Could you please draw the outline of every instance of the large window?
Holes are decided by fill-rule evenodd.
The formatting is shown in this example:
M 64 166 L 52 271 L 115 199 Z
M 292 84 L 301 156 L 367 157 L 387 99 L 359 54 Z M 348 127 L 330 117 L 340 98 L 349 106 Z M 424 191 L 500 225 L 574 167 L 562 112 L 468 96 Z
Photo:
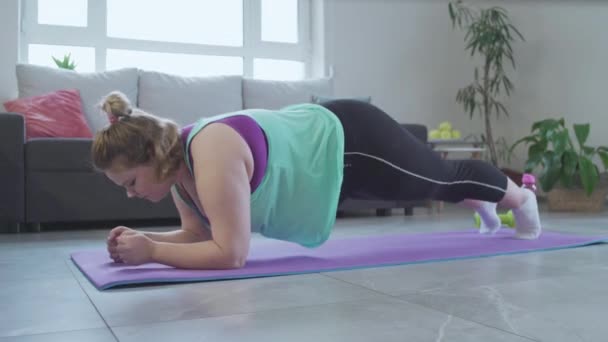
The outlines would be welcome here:
M 311 0 L 22 0 L 23 8 L 22 32 L 20 52 L 22 61 L 34 64 L 54 66 L 53 56 L 61 59 L 68 54 L 76 61 L 76 70 L 85 72 L 109 70 L 125 67 L 135 67 L 187 76 L 203 76 L 235 74 L 262 79 L 296 80 L 311 76 L 312 44 L 310 40 Z

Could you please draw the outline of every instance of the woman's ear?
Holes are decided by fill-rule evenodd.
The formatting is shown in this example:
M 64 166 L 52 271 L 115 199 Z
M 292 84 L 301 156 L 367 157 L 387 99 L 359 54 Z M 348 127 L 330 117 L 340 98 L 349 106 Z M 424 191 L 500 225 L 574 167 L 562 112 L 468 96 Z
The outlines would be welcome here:
M 154 146 L 154 144 L 152 144 L 148 146 L 146 150 L 147 158 L 148 162 L 156 162 L 160 155 L 158 147 Z

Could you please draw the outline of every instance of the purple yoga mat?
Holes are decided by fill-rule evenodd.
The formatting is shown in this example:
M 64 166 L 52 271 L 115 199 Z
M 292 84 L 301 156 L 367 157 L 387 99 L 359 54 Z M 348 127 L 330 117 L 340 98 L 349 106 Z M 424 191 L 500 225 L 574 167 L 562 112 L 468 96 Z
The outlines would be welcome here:
M 607 237 L 575 235 L 551 232 L 544 232 L 538 240 L 521 240 L 513 238 L 514 230 L 504 229 L 492 236 L 481 235 L 475 230 L 447 232 L 354 237 L 339 239 L 331 239 L 317 249 L 308 249 L 292 243 L 273 240 L 255 240 L 252 244 L 249 257 L 245 267 L 237 270 L 193 270 L 177 269 L 158 264 L 148 264 L 137 266 L 129 266 L 113 263 L 104 249 L 76 252 L 71 255 L 72 259 L 78 267 L 99 290 L 107 289 L 115 286 L 131 284 L 201 281 L 322 272 L 351 269 L 469 258 L 576 247 L 600 243 L 608 241 Z

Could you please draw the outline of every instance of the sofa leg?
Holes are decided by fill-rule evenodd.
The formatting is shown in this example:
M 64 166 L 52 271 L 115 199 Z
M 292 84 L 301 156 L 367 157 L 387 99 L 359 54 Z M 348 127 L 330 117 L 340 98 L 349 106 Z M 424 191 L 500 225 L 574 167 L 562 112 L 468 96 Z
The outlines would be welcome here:
M 381 209 L 376 209 L 376 216 L 383 216 L 383 217 L 387 216 L 391 216 L 391 209 L 387 209 L 383 208 Z
M 413 216 L 413 207 L 405 207 L 404 210 L 404 215 L 407 216 Z
M 22 224 L 18 222 L 1 222 L 0 225 L 0 233 L 9 233 L 13 234 L 21 232 Z
M 23 231 L 24 224 L 22 223 L 13 223 L 12 227 L 9 227 L 9 232 L 12 233 L 19 233 Z
M 27 229 L 25 229 L 29 232 L 33 232 L 36 233 L 41 232 L 41 224 L 39 223 L 27 223 Z

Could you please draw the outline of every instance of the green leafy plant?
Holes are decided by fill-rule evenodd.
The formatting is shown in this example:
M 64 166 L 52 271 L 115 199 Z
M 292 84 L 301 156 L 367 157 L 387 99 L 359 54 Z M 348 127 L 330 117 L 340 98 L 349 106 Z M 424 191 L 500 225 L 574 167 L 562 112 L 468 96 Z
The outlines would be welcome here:
M 573 144 L 563 118 L 560 119 L 547 119 L 536 122 L 532 125 L 531 134 L 520 139 L 514 143 L 510 149 L 510 154 L 516 146 L 522 143 L 529 145 L 528 150 L 528 157 L 525 167 L 525 172 L 532 172 L 539 166 L 543 167 L 539 177 L 541 188 L 548 193 L 559 181 L 565 187 L 570 188 L 580 182 L 587 195 L 590 196 L 599 180 L 600 172 L 593 160 L 599 155 L 605 171 L 608 167 L 608 146 L 593 147 L 586 145 L 590 130 L 590 124 L 574 124 L 573 128 L 578 145 Z
M 485 9 L 477 10 L 464 4 L 461 0 L 449 2 L 449 13 L 453 27 L 458 27 L 466 31 L 465 40 L 466 48 L 472 57 L 479 54 L 482 58 L 482 65 L 474 69 L 474 81 L 469 85 L 459 90 L 456 97 L 457 102 L 463 105 L 465 111 L 472 117 L 477 110 L 484 120 L 486 141 L 489 150 L 491 162 L 498 167 L 498 155 L 496 150 L 495 141 L 492 130 L 491 117 L 494 112 L 498 118 L 502 114 L 509 117 L 509 112 L 499 98 L 503 91 L 509 96 L 513 89 L 513 84 L 508 77 L 504 68 L 504 61 L 510 61 L 514 69 L 515 62 L 511 43 L 518 39 L 524 41 L 524 37 L 511 23 L 506 10 L 500 7 L 492 7 Z
M 61 60 L 53 56 L 52 57 L 52 58 L 58 67 L 64 69 L 75 70 L 76 66 L 77 65 L 73 62 L 75 61 L 71 59 L 71 54 L 69 53 L 65 55 L 64 54 L 63 60 Z
M 508 152 L 510 147 L 507 141 L 504 137 L 500 137 L 495 140 L 494 144 L 495 146 L 497 159 L 504 162 L 507 165 L 511 164 L 511 159 L 512 155 Z M 486 146 L 488 145 L 485 139 L 485 136 L 482 136 L 482 140 Z M 491 156 L 488 156 L 487 161 L 491 162 Z

